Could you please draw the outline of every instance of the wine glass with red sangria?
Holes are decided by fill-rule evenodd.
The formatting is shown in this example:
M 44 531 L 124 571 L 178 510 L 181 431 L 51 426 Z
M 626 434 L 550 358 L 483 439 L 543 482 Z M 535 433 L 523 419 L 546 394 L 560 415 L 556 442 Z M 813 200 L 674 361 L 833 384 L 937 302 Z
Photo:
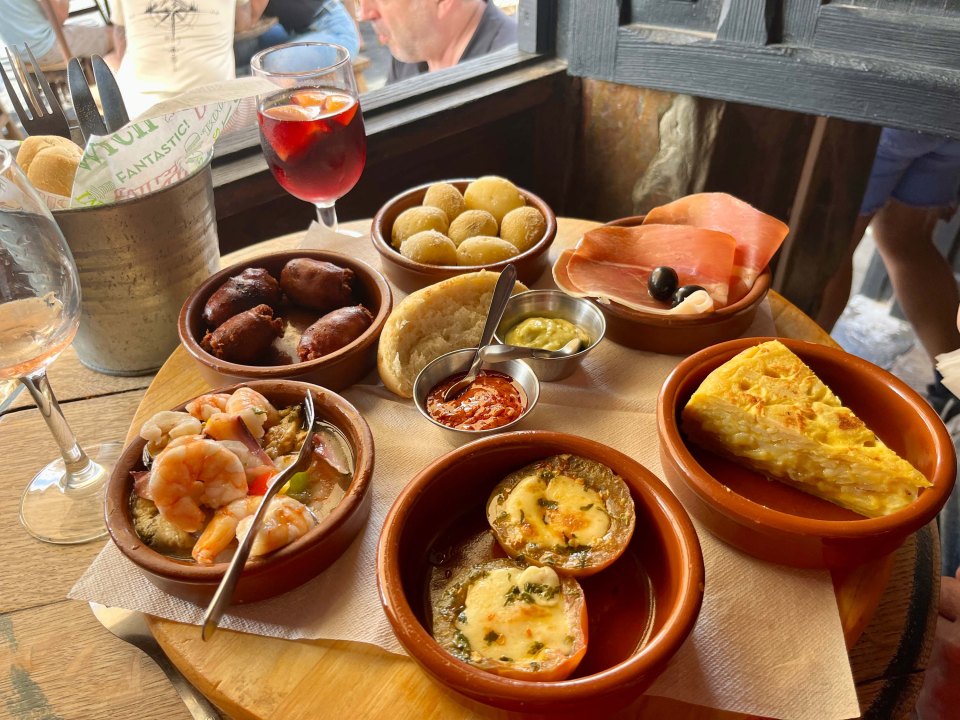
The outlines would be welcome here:
M 268 79 L 279 88 L 276 92 L 258 97 L 258 115 L 261 143 L 268 165 L 279 183 L 291 194 L 316 205 L 319 222 L 332 230 L 337 231 L 335 202 L 353 188 L 362 173 L 366 156 L 366 136 L 349 52 L 341 46 L 329 43 L 303 42 L 271 47 L 255 55 L 251 61 L 251 69 L 254 75 Z

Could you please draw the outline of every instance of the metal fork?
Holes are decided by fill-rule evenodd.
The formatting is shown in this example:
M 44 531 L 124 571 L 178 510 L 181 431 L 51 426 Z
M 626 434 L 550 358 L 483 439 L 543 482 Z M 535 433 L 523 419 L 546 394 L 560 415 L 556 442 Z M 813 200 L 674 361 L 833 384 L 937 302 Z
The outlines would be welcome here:
M 27 106 L 21 103 L 6 73 L 0 65 L 0 74 L 12 105 L 26 131 L 31 135 L 58 135 L 69 139 L 71 135 L 65 114 L 55 94 L 42 72 L 38 63 L 28 45 L 24 45 L 33 74 L 28 73 L 20 50 L 14 45 L 6 48 L 6 53 L 22 97 Z

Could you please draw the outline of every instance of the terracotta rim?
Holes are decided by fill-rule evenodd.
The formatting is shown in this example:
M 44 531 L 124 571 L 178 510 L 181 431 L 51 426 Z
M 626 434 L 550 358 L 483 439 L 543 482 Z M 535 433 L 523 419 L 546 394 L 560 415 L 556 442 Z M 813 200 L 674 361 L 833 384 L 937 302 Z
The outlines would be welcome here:
M 392 290 L 383 275 L 363 261 L 338 253 L 319 250 L 303 249 L 271 253 L 242 261 L 228 267 L 209 277 L 188 297 L 181 309 L 178 320 L 178 332 L 182 345 L 195 360 L 219 373 L 230 376 L 260 379 L 276 379 L 284 377 L 295 377 L 333 365 L 343 360 L 347 356 L 362 352 L 378 341 L 379 336 L 392 309 Z M 370 327 L 351 343 L 336 351 L 317 359 L 285 365 L 264 366 L 239 364 L 217 358 L 205 351 L 189 329 L 195 322 L 202 319 L 203 306 L 212 294 L 229 278 L 247 268 L 258 267 L 265 263 L 286 261 L 296 258 L 307 258 L 327 261 L 352 270 L 374 284 L 380 293 L 381 301 Z
M 310 531 L 290 544 L 270 554 L 265 560 L 250 560 L 242 573 L 244 577 L 252 577 L 268 571 L 274 566 L 294 559 L 307 547 L 322 542 L 362 507 L 365 495 L 369 491 L 374 467 L 374 442 L 369 426 L 354 406 L 334 392 L 318 386 L 293 380 L 246 381 L 222 388 L 212 389 L 208 393 L 228 393 L 242 386 L 251 387 L 271 400 L 271 387 L 279 390 L 278 385 L 302 393 L 311 391 L 319 407 L 328 406 L 344 419 L 349 429 L 342 428 L 347 436 L 354 434 L 360 439 L 355 450 L 355 470 L 353 479 L 340 503 Z M 124 511 L 128 506 L 132 483 L 129 478 L 129 471 L 139 463 L 146 441 L 138 437 L 125 447 L 108 481 L 105 504 L 106 525 L 112 540 L 125 556 L 141 568 L 155 575 L 186 583 L 202 584 L 219 582 L 228 564 L 224 562 L 203 566 L 187 561 L 176 560 L 152 549 L 143 542 L 128 519 L 130 514 Z M 183 410 L 187 403 L 183 403 L 173 410 Z
M 517 188 L 530 206 L 534 207 L 540 211 L 546 222 L 546 229 L 543 237 L 529 249 L 510 259 L 486 265 L 466 266 L 431 265 L 417 262 L 403 256 L 391 245 L 388 238 L 391 228 L 385 227 L 387 213 L 398 203 L 412 199 L 415 205 L 421 204 L 427 190 L 431 185 L 442 182 L 452 184 L 462 192 L 473 179 L 455 179 L 451 180 L 440 180 L 415 187 L 393 197 L 378 210 L 372 221 L 370 237 L 373 243 L 383 260 L 400 266 L 411 272 L 427 277 L 441 279 L 450 276 L 483 270 L 499 272 L 509 264 L 521 262 L 545 252 L 553 241 L 557 232 L 557 222 L 555 213 L 540 197 L 522 188 Z
M 696 315 L 690 316 L 654 315 L 637 311 L 614 302 L 603 304 L 591 298 L 604 312 L 623 319 L 648 324 L 660 324 L 674 326 L 691 326 L 712 324 L 720 318 L 736 315 L 751 308 L 765 297 L 770 288 L 772 280 L 772 274 L 768 266 L 757 277 L 747 294 L 736 302 L 719 309 L 707 315 Z M 623 227 L 634 227 L 642 224 L 646 215 L 636 215 L 618 219 L 605 223 L 604 226 Z
M 412 479 L 400 494 L 386 517 L 378 545 L 377 562 L 377 582 L 383 608 L 398 638 L 407 650 L 432 673 L 454 688 L 465 688 L 494 697 L 523 701 L 564 701 L 581 700 L 614 691 L 648 670 L 665 664 L 685 640 L 695 623 L 701 606 L 704 580 L 702 553 L 693 525 L 679 501 L 656 476 L 635 460 L 605 445 L 579 436 L 547 431 L 519 431 L 487 437 L 465 445 L 437 459 Z M 643 496 L 649 512 L 664 515 L 675 534 L 663 537 L 664 543 L 672 546 L 682 560 L 683 566 L 673 587 L 674 601 L 660 631 L 638 652 L 626 660 L 593 675 L 560 681 L 528 681 L 506 678 L 486 672 L 454 658 L 442 649 L 417 619 L 404 594 L 399 555 L 400 538 L 412 508 L 422 494 L 428 492 L 436 477 L 485 447 L 510 444 L 529 445 L 539 440 L 562 445 L 585 457 L 615 456 L 618 466 L 628 466 L 643 482 L 626 480 L 633 494 Z
M 956 456 L 949 433 L 931 406 L 905 383 L 886 371 L 858 357 L 827 346 L 792 339 L 767 337 L 735 339 L 706 348 L 681 361 L 664 382 L 657 403 L 657 415 L 662 447 L 670 454 L 679 467 L 684 481 L 703 500 L 742 525 L 765 526 L 788 533 L 825 537 L 846 538 L 868 537 L 906 528 L 919 528 L 934 518 L 952 489 L 956 474 Z M 923 490 L 917 500 L 907 507 L 884 517 L 849 520 L 825 520 L 802 517 L 766 507 L 730 490 L 710 475 L 696 460 L 684 442 L 677 423 L 677 403 L 680 386 L 690 374 L 707 367 L 713 369 L 746 348 L 774 339 L 779 340 L 804 360 L 811 356 L 823 361 L 851 366 L 853 372 L 877 375 L 914 409 L 933 438 L 937 456 L 934 477 L 928 478 L 934 485 Z

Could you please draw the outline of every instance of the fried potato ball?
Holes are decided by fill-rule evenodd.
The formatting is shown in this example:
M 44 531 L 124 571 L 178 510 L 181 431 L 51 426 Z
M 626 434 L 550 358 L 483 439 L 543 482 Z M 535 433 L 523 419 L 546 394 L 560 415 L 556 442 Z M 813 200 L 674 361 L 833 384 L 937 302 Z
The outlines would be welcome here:
M 422 205 L 436 207 L 444 211 L 450 223 L 465 210 L 465 202 L 462 194 L 456 187 L 448 183 L 435 183 L 427 189 Z
M 400 254 L 416 262 L 434 265 L 458 265 L 457 247 L 450 238 L 439 232 L 432 230 L 428 230 L 416 234 L 406 239 L 400 246 Z
M 488 211 L 493 216 L 499 225 L 504 217 L 509 211 L 525 205 L 525 200 L 516 186 L 507 179 L 496 176 L 484 176 L 470 183 L 467 187 L 464 196 L 467 209 L 479 209 Z
M 530 206 L 524 206 L 510 211 L 504 216 L 500 230 L 500 237 L 516 246 L 521 253 L 529 249 L 542 238 L 546 230 L 546 221 L 538 209 Z
M 394 221 L 391 232 L 391 243 L 395 249 L 399 249 L 403 241 L 416 234 L 428 230 L 433 230 L 443 233 L 447 233 L 449 224 L 446 214 L 437 207 L 415 206 L 400 213 Z
M 458 246 L 468 238 L 478 236 L 498 236 L 498 224 L 495 218 L 488 212 L 484 210 L 466 210 L 450 223 L 448 234 L 451 240 Z
M 479 236 L 465 239 L 457 249 L 457 255 L 459 266 L 470 266 L 485 265 L 510 259 L 520 253 L 512 243 L 497 237 Z

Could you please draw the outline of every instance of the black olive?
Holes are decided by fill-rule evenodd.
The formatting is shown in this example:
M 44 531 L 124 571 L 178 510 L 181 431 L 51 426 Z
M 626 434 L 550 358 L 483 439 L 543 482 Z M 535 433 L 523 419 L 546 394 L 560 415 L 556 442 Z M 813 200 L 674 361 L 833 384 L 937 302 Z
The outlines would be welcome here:
M 662 301 L 668 301 L 677 289 L 678 283 L 678 275 L 671 267 L 657 267 L 651 273 L 648 279 L 648 290 L 650 294 L 654 299 Z
M 705 290 L 704 288 L 698 285 L 686 285 L 676 290 L 671 299 L 671 307 L 675 307 L 681 303 L 696 291 Z

